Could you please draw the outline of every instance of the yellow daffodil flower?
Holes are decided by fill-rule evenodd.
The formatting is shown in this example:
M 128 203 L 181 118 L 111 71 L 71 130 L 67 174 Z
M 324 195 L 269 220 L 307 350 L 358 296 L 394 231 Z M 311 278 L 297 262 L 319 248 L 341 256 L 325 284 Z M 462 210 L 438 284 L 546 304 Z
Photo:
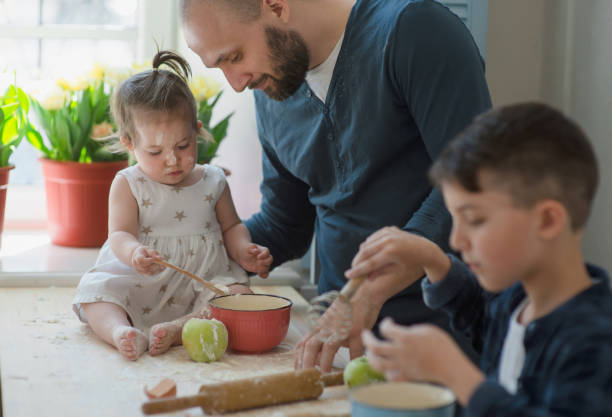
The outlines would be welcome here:
M 208 100 L 209 98 L 213 97 L 219 93 L 221 89 L 221 84 L 209 76 L 199 75 L 195 75 L 189 82 L 189 87 L 198 103 L 204 100 Z

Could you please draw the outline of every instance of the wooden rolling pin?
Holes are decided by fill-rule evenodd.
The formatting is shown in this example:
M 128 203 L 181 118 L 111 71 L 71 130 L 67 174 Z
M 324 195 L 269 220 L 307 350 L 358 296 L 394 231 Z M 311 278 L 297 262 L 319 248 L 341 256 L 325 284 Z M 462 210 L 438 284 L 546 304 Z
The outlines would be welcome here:
M 306 400 L 318 398 L 322 393 L 325 386 L 338 385 L 343 383 L 341 372 L 326 375 L 322 376 L 319 370 L 312 368 L 303 370 L 287 372 L 243 379 L 201 386 L 197 395 L 148 401 L 142 405 L 143 414 L 154 414 L 174 411 L 199 406 L 207 414 L 217 414 L 253 408 Z

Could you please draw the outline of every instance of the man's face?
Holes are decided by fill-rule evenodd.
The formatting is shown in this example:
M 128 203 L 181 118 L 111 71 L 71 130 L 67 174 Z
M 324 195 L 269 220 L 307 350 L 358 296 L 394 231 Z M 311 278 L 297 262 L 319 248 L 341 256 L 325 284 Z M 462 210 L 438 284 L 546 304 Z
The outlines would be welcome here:
M 184 23 L 184 33 L 188 45 L 201 59 L 208 68 L 220 68 L 234 90 L 240 92 L 246 88 L 263 90 L 268 96 L 276 100 L 284 100 L 294 94 L 303 82 L 309 65 L 309 52 L 304 40 L 298 32 L 283 30 L 265 23 L 261 19 L 247 22 L 242 21 L 230 12 L 203 2 L 196 2 L 191 7 L 189 16 Z

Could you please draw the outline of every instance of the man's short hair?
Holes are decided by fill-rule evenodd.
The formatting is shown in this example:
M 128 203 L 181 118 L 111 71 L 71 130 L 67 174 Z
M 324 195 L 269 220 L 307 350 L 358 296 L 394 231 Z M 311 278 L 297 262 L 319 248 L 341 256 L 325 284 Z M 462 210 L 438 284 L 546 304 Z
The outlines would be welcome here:
M 248 22 L 253 21 L 259 18 L 261 14 L 261 0 L 180 0 L 179 10 L 183 21 L 186 21 L 189 16 L 190 6 L 197 2 L 211 2 L 215 5 L 220 5 L 235 12 L 243 21 Z
M 479 172 L 486 171 L 493 174 L 494 185 L 508 192 L 517 206 L 528 207 L 544 199 L 553 199 L 562 203 L 568 212 L 573 230 L 581 229 L 586 223 L 597 187 L 599 174 L 595 155 L 590 142 L 580 127 L 555 109 L 540 103 L 522 103 L 493 109 L 479 116 L 452 141 L 448 144 L 430 170 L 430 178 L 435 185 L 449 181 L 456 181 L 469 192 L 480 192 L 483 186 L 479 182 Z

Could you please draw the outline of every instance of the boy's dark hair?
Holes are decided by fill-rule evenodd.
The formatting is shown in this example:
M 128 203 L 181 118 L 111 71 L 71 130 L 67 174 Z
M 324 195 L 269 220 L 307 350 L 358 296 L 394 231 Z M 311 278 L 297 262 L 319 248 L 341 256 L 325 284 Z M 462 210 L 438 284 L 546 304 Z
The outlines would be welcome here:
M 436 186 L 445 181 L 456 181 L 469 192 L 478 192 L 482 190 L 478 174 L 484 170 L 493 173 L 494 181 L 508 191 L 515 203 L 522 207 L 530 207 L 538 201 L 549 198 L 559 201 L 567 208 L 573 230 L 581 229 L 587 221 L 598 182 L 598 171 L 596 158 L 591 144 L 579 126 L 558 111 L 544 104 L 536 103 L 521 103 L 491 110 L 479 116 L 452 141 L 448 144 L 430 170 L 430 178 Z
M 185 109 L 195 131 L 199 133 L 196 101 L 188 86 L 187 81 L 191 74 L 191 69 L 186 60 L 177 54 L 169 51 L 158 51 L 152 61 L 152 69 L 135 74 L 126 80 L 115 90 L 111 102 L 111 112 L 117 127 L 117 136 L 126 137 L 129 141 L 133 141 L 135 133 L 133 110 L 156 111 L 163 111 L 170 112 L 180 109 Z M 172 71 L 159 69 L 162 64 L 168 66 Z

